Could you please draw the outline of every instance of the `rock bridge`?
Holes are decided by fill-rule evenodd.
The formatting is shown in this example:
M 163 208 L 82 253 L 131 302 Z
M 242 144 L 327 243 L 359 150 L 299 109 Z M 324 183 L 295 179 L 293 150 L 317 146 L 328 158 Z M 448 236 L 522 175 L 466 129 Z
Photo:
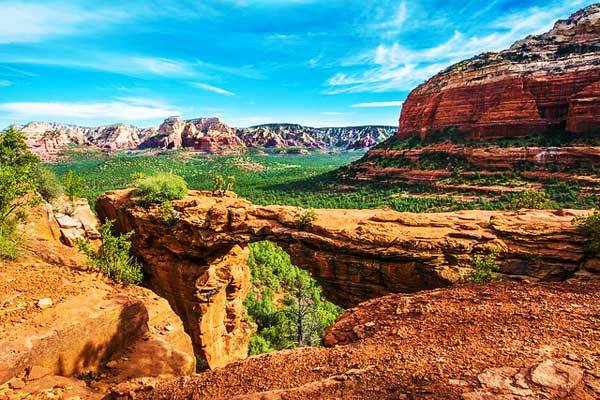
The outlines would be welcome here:
M 173 202 L 176 212 L 172 221 L 164 221 L 156 207 L 145 208 L 138 205 L 128 190 L 108 192 L 99 198 L 96 207 L 100 218 L 115 220 L 116 227 L 123 232 L 134 231 L 133 248 L 136 255 L 145 265 L 148 285 L 168 301 L 180 317 L 193 340 L 196 354 L 202 356 L 212 368 L 246 357 L 251 327 L 246 323 L 243 301 L 248 292 L 250 279 L 247 264 L 249 242 L 266 240 L 275 242 L 288 252 L 294 264 L 308 270 L 319 279 L 328 298 L 341 306 L 350 307 L 362 301 L 394 292 L 406 292 L 446 286 L 465 280 L 471 270 L 473 254 L 497 252 L 502 274 L 522 279 L 564 280 L 576 276 L 595 276 L 600 270 L 598 259 L 586 257 L 584 250 L 585 238 L 572 226 L 572 219 L 588 212 L 568 210 L 548 211 L 529 210 L 517 211 L 470 211 L 424 214 L 401 213 L 383 209 L 359 210 L 315 210 L 316 219 L 308 224 L 298 224 L 301 209 L 284 206 L 257 206 L 230 193 L 220 197 L 208 192 L 191 191 L 186 198 Z

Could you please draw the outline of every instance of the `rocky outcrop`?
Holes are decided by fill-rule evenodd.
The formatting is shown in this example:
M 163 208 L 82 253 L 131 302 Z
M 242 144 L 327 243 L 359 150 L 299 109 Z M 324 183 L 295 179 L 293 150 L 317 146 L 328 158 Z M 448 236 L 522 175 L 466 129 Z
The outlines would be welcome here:
M 26 230 L 17 260 L 9 261 L 3 260 L 0 278 L 0 398 L 50 398 L 49 391 L 59 398 L 58 392 L 65 398 L 78 395 L 82 398 L 104 398 L 102 390 L 107 389 L 109 384 L 136 377 L 177 376 L 193 374 L 196 362 L 190 337 L 184 330 L 183 323 L 166 301 L 148 289 L 136 286 L 124 286 L 116 284 L 90 267 L 80 252 L 59 242 L 60 228 L 49 207 L 39 206 L 28 211 Z M 83 374 L 96 382 L 93 388 L 87 388 L 71 376 Z
M 171 149 L 192 148 L 196 150 L 213 154 L 222 154 L 239 153 L 244 146 L 242 142 L 235 134 L 234 129 L 220 122 L 218 118 L 203 118 L 191 120 L 184 120 L 179 117 L 170 117 L 161 124 L 157 135 L 150 137 L 139 145 L 140 148 L 158 148 Z
M 362 149 L 368 148 L 390 137 L 396 131 L 396 127 L 388 126 L 374 126 L 315 128 L 294 124 L 265 124 L 237 130 L 238 135 L 248 147 L 273 147 L 282 148 L 286 147 L 325 148 Z
M 565 128 L 575 133 L 589 133 L 600 129 L 600 97 L 598 87 L 600 79 L 600 5 L 594 4 L 574 14 L 566 20 L 557 21 L 552 30 L 542 35 L 529 37 L 517 42 L 507 50 L 496 53 L 485 53 L 454 65 L 438 74 L 412 91 L 404 103 L 401 115 L 398 137 L 403 138 L 416 135 L 425 136 L 429 133 L 453 127 L 468 133 L 471 139 L 486 139 L 542 133 L 548 128 Z
M 588 283 L 552 283 L 525 285 L 513 282 L 503 282 L 487 285 L 463 285 L 411 294 L 395 294 L 365 302 L 346 312 L 326 331 L 324 348 L 304 348 L 266 354 L 234 363 L 224 368 L 199 374 L 184 381 L 172 379 L 160 381 L 151 391 L 138 393 L 140 398 L 151 399 L 159 398 L 180 399 L 196 398 L 241 399 L 436 399 L 460 400 L 507 399 L 597 399 L 600 394 L 600 357 L 600 329 L 597 315 L 600 310 L 600 285 Z
M 101 217 L 113 220 L 122 232 L 135 231 L 132 248 L 148 267 L 150 286 L 168 300 L 182 319 L 195 344 L 196 351 L 205 356 L 211 367 L 222 365 L 243 355 L 250 330 L 242 319 L 242 302 L 248 289 L 246 259 L 248 242 L 264 240 L 276 242 L 290 254 L 293 263 L 312 272 L 321 281 L 327 298 L 346 307 L 371 298 L 394 292 L 406 292 L 451 285 L 464 280 L 471 270 L 474 254 L 498 251 L 502 274 L 536 280 L 563 280 L 578 275 L 595 277 L 594 259 L 588 259 L 584 251 L 585 240 L 572 225 L 572 219 L 586 211 L 465 211 L 453 213 L 427 214 L 400 213 L 386 210 L 316 210 L 316 220 L 303 225 L 298 222 L 303 211 L 293 207 L 277 206 L 256 206 L 231 194 L 222 197 L 206 192 L 196 192 L 173 204 L 179 216 L 173 223 L 167 224 L 160 218 L 157 208 L 141 208 L 127 191 L 107 192 L 98 199 L 97 210 Z M 203 327 L 209 319 L 213 327 L 209 334 Z
M 352 149 L 362 149 L 370 147 L 392 136 L 396 132 L 396 127 L 386 126 L 371 126 L 336 128 L 314 128 L 291 124 L 270 124 L 247 128 L 233 128 L 223 123 L 217 118 L 202 118 L 187 120 L 175 116 L 166 119 L 158 128 L 146 128 L 142 129 L 132 126 L 120 124 L 91 128 L 55 123 L 33 122 L 18 128 L 24 132 L 27 138 L 27 144 L 32 151 L 46 161 L 56 161 L 60 153 L 69 145 L 91 146 L 109 151 L 126 149 L 130 150 L 155 148 L 160 149 L 190 149 L 211 154 L 238 154 L 248 147 L 260 147 L 283 148 L 294 147 L 320 149 L 331 148 Z
M 503 170 L 508 171 L 526 169 L 537 169 L 546 170 L 550 168 L 555 169 L 581 168 L 588 169 L 600 167 L 600 147 L 584 146 L 562 147 L 507 147 L 489 146 L 484 148 L 480 147 L 469 147 L 447 144 L 441 144 L 415 149 L 397 150 L 373 149 L 357 164 L 359 165 L 371 162 L 376 163 L 381 159 L 396 160 L 402 160 L 407 163 L 406 168 L 410 169 L 412 165 L 417 166 L 421 158 L 431 155 L 441 154 L 463 160 L 468 164 L 465 168 L 471 168 L 475 170 Z
M 137 147 L 145 137 L 154 135 L 155 131 L 151 129 L 142 129 L 129 125 L 117 124 L 92 128 L 57 123 L 37 122 L 33 122 L 18 128 L 25 134 L 27 143 L 30 149 L 44 160 L 51 160 L 69 144 L 92 146 L 109 150 L 130 149 Z

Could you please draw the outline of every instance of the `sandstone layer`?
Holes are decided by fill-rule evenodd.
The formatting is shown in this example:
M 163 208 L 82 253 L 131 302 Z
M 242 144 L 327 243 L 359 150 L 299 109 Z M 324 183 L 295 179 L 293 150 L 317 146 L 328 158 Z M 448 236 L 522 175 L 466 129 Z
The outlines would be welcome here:
M 195 360 L 191 339 L 185 331 L 181 320 L 166 301 L 147 289 L 135 286 L 124 287 L 113 282 L 88 266 L 80 251 L 61 243 L 61 228 L 50 205 L 30 209 L 17 261 L 1 261 L 0 279 L 0 398 L 20 399 L 27 398 L 70 398 L 78 395 L 84 399 L 103 398 L 111 383 L 133 378 L 172 375 L 179 376 L 195 372 Z M 88 206 L 76 201 L 76 215 L 93 216 Z M 94 384 L 93 388 L 87 387 L 85 382 L 76 380 L 75 376 L 87 376 Z
M 270 240 L 282 246 L 290 255 L 293 263 L 312 272 L 321 281 L 327 298 L 346 308 L 368 299 L 396 292 L 406 292 L 446 286 L 463 281 L 471 271 L 473 255 L 497 251 L 502 274 L 521 279 L 564 280 L 575 276 L 596 277 L 598 259 L 587 256 L 584 250 L 586 240 L 572 225 L 572 219 L 588 212 L 571 210 L 547 211 L 534 210 L 512 211 L 465 211 L 453 213 L 425 214 L 400 213 L 387 210 L 316 210 L 316 220 L 305 225 L 298 224 L 302 210 L 284 206 L 256 206 L 231 194 L 217 196 L 207 192 L 192 192 L 187 198 L 173 202 L 178 217 L 166 224 L 155 207 L 143 208 L 137 204 L 130 191 L 114 191 L 101 196 L 96 204 L 100 217 L 113 220 L 122 232 L 134 231 L 133 246 L 135 253 L 146 264 L 151 287 L 168 300 L 183 321 L 194 342 L 196 351 L 207 359 L 212 368 L 245 356 L 250 328 L 244 323 L 242 302 L 248 290 L 247 246 L 252 241 Z
M 138 393 L 141 398 L 200 399 L 427 399 L 432 400 L 555 399 L 594 400 L 600 396 L 600 321 L 597 316 L 600 311 L 600 285 L 588 283 L 552 283 L 525 285 L 519 283 L 504 282 L 488 285 L 463 285 L 411 294 L 396 294 L 368 301 L 346 312 L 326 333 L 325 342 L 328 348 L 305 348 L 260 355 L 236 362 L 224 368 L 187 378 L 160 381 L 151 391 Z
M 589 133 L 600 129 L 600 29 L 600 5 L 594 4 L 574 14 L 569 19 L 557 21 L 552 30 L 539 36 L 531 36 L 517 42 L 508 49 L 497 53 L 485 53 L 449 67 L 412 91 L 404 103 L 400 119 L 398 138 L 404 138 L 416 135 L 425 136 L 429 133 L 453 127 L 468 133 L 471 139 L 486 139 L 542 133 L 549 128 L 566 129 L 575 133 Z

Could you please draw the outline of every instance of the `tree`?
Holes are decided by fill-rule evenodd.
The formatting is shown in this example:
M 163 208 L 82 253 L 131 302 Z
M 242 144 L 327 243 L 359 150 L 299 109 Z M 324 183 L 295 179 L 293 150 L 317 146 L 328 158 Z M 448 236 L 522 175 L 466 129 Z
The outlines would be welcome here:
M 0 134 L 0 224 L 4 223 L 19 209 L 35 202 L 37 198 L 26 195 L 36 189 L 34 175 L 34 171 L 40 160 L 27 149 L 24 135 L 12 127 L 9 127 L 4 133 Z
M 67 170 L 64 181 L 64 191 L 67 196 L 73 203 L 76 197 L 82 196 L 84 186 L 82 177 L 76 175 L 72 170 Z
M 288 348 L 319 345 L 325 328 L 333 323 L 342 310 L 338 307 L 324 299 L 318 283 L 309 273 L 293 265 L 288 254 L 277 246 L 269 242 L 260 242 L 251 245 L 251 251 L 248 263 L 251 270 L 252 282 L 252 290 L 244 303 L 248 312 L 249 319 L 257 325 L 257 330 L 251 341 L 250 354 L 259 354 L 263 352 Z

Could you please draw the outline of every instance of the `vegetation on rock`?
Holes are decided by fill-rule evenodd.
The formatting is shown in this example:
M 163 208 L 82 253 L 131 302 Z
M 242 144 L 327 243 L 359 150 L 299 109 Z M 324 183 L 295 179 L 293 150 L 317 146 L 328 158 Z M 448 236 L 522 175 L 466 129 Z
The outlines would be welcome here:
M 304 229 L 308 227 L 316 220 L 317 216 L 315 210 L 311 209 L 307 209 L 309 210 L 301 210 L 297 212 L 295 224 L 300 229 Z
M 0 258 L 10 259 L 16 256 L 18 237 L 17 224 L 24 219 L 24 210 L 28 207 L 39 203 L 40 199 L 36 192 L 40 193 L 45 200 L 50 200 L 59 195 L 61 189 L 52 173 L 39 163 L 39 159 L 28 150 L 24 135 L 19 131 L 11 127 L 0 134 Z
M 499 267 L 497 263 L 497 253 L 493 252 L 485 255 L 474 255 L 472 261 L 472 271 L 468 277 L 469 281 L 480 284 L 486 283 L 490 282 L 495 279 L 495 272 L 499 271 Z
M 244 303 L 248 311 L 249 319 L 257 325 L 257 330 L 250 340 L 250 355 L 288 348 L 319 345 L 325 328 L 332 324 L 339 315 L 342 309 L 324 299 L 318 283 L 308 272 L 293 265 L 288 254 L 275 244 L 268 242 L 260 242 L 251 245 L 248 263 L 251 271 L 252 289 Z
M 64 181 L 64 191 L 67 196 L 72 203 L 76 197 L 79 197 L 83 195 L 83 188 L 84 186 L 82 178 L 74 173 L 73 170 L 68 170 L 65 176 Z
M 586 217 L 578 218 L 574 220 L 574 225 L 580 229 L 589 239 L 586 247 L 587 251 L 591 253 L 596 255 L 600 253 L 600 212 L 596 211 L 594 213 Z
M 130 256 L 131 244 L 130 239 L 133 232 L 121 235 L 115 235 L 113 232 L 113 223 L 108 220 L 100 227 L 101 240 L 101 244 L 97 251 L 89 242 L 78 240 L 78 245 L 81 251 L 87 256 L 89 261 L 92 266 L 98 269 L 116 281 L 126 284 L 137 284 L 144 278 L 141 270 L 141 266 L 134 257 Z
M 141 177 L 137 179 L 133 182 L 134 190 L 134 195 L 139 197 L 140 204 L 158 204 L 174 200 L 180 199 L 186 196 L 188 192 L 188 187 L 186 181 L 180 176 L 170 173 L 159 173 L 154 175 Z
M 547 209 L 554 208 L 555 204 L 552 202 L 550 197 L 548 193 L 542 190 L 525 190 L 512 195 L 510 203 L 512 208 L 517 210 L 520 209 Z

